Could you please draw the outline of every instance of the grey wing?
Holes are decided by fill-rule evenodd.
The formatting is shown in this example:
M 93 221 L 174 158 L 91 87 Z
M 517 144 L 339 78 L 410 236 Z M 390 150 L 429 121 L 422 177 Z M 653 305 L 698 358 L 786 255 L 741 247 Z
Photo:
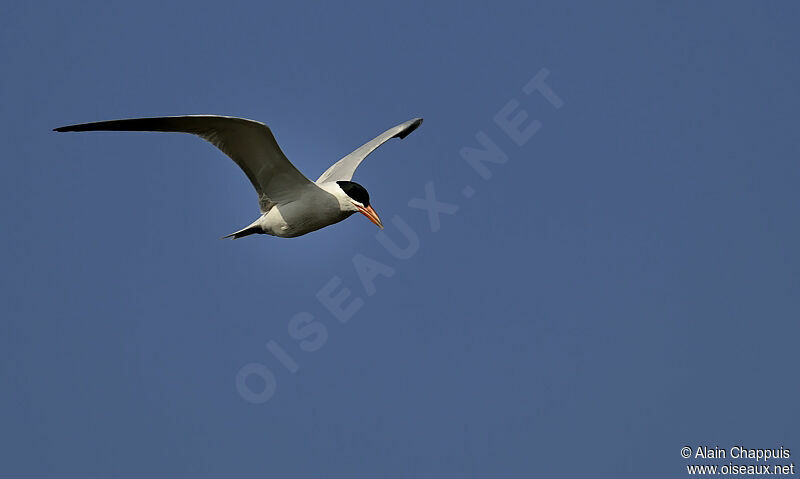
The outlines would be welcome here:
M 259 204 L 262 212 L 267 212 L 274 204 L 283 204 L 298 199 L 305 189 L 314 184 L 294 167 L 281 150 L 268 126 L 259 122 L 242 118 L 208 115 L 192 115 L 186 116 L 128 119 L 98 122 L 66 126 L 54 129 L 59 132 L 100 131 L 134 131 L 177 132 L 194 134 L 210 142 L 231 158 L 244 171 L 259 195 Z
M 373 151 L 385 142 L 392 138 L 398 138 L 403 139 L 417 128 L 422 122 L 423 118 L 415 118 L 389 129 L 372 140 L 366 143 L 334 164 L 319 177 L 316 181 L 317 184 L 333 181 L 347 181 L 351 180 L 356 169 L 363 160 Z

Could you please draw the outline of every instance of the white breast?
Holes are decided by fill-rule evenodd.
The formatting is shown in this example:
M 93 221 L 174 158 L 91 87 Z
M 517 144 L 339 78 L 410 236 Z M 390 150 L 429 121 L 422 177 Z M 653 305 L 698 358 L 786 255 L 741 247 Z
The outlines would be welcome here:
M 338 222 L 350 216 L 353 211 L 342 211 L 337 198 L 333 195 L 324 193 L 313 195 L 305 196 L 300 200 L 276 206 L 262 216 L 259 222 L 265 233 L 280 237 L 296 237 Z

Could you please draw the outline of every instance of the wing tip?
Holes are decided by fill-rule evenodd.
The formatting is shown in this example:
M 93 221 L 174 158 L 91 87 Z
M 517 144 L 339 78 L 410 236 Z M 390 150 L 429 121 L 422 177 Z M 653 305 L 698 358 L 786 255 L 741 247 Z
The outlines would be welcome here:
M 58 132 L 74 132 L 87 131 L 87 127 L 92 125 L 90 124 L 75 124 L 71 125 L 68 125 L 55 128 L 51 131 Z
M 423 122 L 423 118 L 419 117 L 409 121 L 407 126 L 402 131 L 398 133 L 395 137 L 402 139 L 406 137 L 418 128 Z

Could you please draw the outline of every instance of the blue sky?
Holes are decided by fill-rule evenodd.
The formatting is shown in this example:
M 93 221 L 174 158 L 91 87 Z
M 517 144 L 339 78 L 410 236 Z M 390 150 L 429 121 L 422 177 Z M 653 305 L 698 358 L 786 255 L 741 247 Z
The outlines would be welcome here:
M 798 216 L 798 7 L 792 2 L 613 3 L 573 2 L 464 3 L 457 7 L 425 2 L 316 3 L 96 2 L 9 3 L 0 19 L 0 123 L 5 148 L 0 201 L 6 232 L 3 237 L 0 429 L 2 477 L 558 477 L 599 476 L 667 478 L 685 474 L 681 446 L 799 447 L 797 403 L 800 220 Z M 263 236 L 219 241 L 258 216 L 256 197 L 243 173 L 219 151 L 189 135 L 130 133 L 55 134 L 50 129 L 67 124 L 129 117 L 205 113 L 241 116 L 268 122 L 286 155 L 310 178 L 388 127 L 420 115 L 425 123 L 407 139 L 384 144 L 356 172 L 387 227 L 383 234 L 361 216 L 292 240 Z M 462 158 L 464 148 L 479 148 L 486 137 L 508 158 L 485 179 Z M 236 379 L 248 363 L 273 381 L 274 390 L 251 403 Z M 497 122 L 523 111 L 522 130 L 539 121 L 540 128 L 519 143 Z M 342 294 L 357 310 L 342 323 L 318 296 Z M 537 74 L 544 74 L 561 106 L 522 88 Z M 420 205 L 427 188 L 445 208 L 432 220 Z M 409 230 L 416 239 L 404 255 L 384 246 L 389 240 L 402 247 Z M 245 388 L 263 392 L 264 380 L 250 373 Z

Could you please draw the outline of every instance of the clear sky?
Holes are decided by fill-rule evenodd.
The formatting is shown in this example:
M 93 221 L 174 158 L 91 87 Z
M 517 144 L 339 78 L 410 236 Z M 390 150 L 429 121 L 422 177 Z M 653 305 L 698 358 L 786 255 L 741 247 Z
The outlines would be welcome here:
M 686 475 L 681 446 L 789 447 L 800 458 L 798 365 L 800 238 L 798 7 L 796 2 L 569 2 L 248 2 L 8 2 L 0 19 L 0 117 L 2 136 L 2 321 L 0 325 L 0 477 L 293 477 L 637 477 L 672 478 Z M 134 133 L 52 133 L 51 128 L 67 124 L 130 117 L 204 113 L 249 117 L 268 123 L 287 156 L 312 179 L 357 146 L 395 124 L 421 115 L 426 122 L 408 138 L 387 143 L 366 160 L 356 174 L 388 228 L 382 233 L 361 215 L 294 240 L 260 236 L 234 241 L 218 239 L 257 218 L 257 199 L 242 171 L 213 147 L 189 135 Z M 526 87 L 537 75 L 552 90 Z

